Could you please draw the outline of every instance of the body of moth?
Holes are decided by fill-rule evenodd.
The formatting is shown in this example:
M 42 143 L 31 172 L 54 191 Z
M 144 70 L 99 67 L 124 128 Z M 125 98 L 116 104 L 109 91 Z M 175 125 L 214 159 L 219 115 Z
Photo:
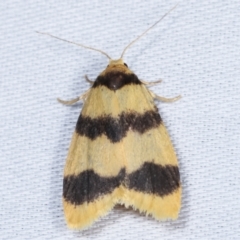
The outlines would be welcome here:
M 107 68 L 97 77 L 90 90 L 85 96 L 86 100 L 78 120 L 69 151 L 64 172 L 63 201 L 65 215 L 68 225 L 72 228 L 84 228 L 100 217 L 106 214 L 116 204 L 123 204 L 127 207 L 129 206 L 151 215 L 157 219 L 177 218 L 180 207 L 181 197 L 181 190 L 179 173 L 176 156 L 169 137 L 154 102 L 153 95 L 131 70 L 121 60 L 111 60 Z

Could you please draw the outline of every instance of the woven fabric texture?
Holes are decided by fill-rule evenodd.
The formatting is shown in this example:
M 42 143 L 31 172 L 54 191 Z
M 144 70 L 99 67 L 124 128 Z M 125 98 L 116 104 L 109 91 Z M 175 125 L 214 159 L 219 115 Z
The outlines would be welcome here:
M 118 58 L 124 47 L 175 5 L 176 1 L 141 0 L 137 1 L 118 0 L 114 1 L 77 1 L 73 0 L 31 1 L 14 0 L 0 2 L 0 139 L 0 239 L 30 239 L 100 239 L 104 240 L 117 239 L 180 239 L 191 240 L 240 239 L 240 78 L 240 30 L 240 0 L 225 1 L 203 0 L 180 1 L 180 5 L 160 23 L 127 51 L 124 58 L 129 67 L 143 80 L 148 81 L 163 79 L 163 83 L 150 88 L 156 94 L 167 97 L 182 95 L 182 100 L 172 104 L 158 102 L 159 111 L 170 134 L 178 156 L 183 188 L 182 207 L 179 219 L 175 221 L 158 222 L 135 211 L 121 207 L 116 207 L 106 216 L 83 232 L 68 230 L 64 221 L 62 205 L 62 173 L 72 133 L 82 106 L 81 102 L 69 107 L 59 104 L 55 98 L 70 99 L 80 95 L 90 87 L 83 77 L 86 73 L 93 81 L 109 62 L 103 55 L 36 33 L 35 31 L 47 32 L 66 39 L 101 49 L 109 54 L 113 58 Z

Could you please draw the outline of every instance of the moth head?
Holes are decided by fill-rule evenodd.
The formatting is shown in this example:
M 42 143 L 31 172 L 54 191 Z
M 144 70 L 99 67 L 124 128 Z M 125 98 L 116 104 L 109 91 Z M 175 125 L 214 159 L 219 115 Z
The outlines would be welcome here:
M 128 65 L 124 62 L 122 58 L 115 60 L 111 59 L 110 58 L 109 63 L 107 67 L 113 68 L 120 67 L 128 68 Z
M 127 73 L 130 72 L 130 69 L 129 69 L 127 64 L 124 62 L 122 58 L 115 60 L 111 59 L 110 58 L 109 63 L 104 71 L 104 73 L 111 72 L 116 72 L 118 71 Z

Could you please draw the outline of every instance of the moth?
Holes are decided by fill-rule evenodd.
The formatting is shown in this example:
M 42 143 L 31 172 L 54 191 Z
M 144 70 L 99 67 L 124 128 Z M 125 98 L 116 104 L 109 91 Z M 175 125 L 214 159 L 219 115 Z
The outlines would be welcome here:
M 117 204 L 121 204 L 127 207 L 131 207 L 153 217 L 158 220 L 165 219 L 177 219 L 181 205 L 181 186 L 177 158 L 168 134 L 153 99 L 170 102 L 178 100 L 180 96 L 170 99 L 158 96 L 149 90 L 146 86 L 161 82 L 146 82 L 139 79 L 123 60 L 124 54 L 128 48 L 164 18 L 175 6 L 159 20 L 125 48 L 120 58 L 114 61 L 109 55 L 100 50 L 62 39 L 47 33 L 42 33 L 58 39 L 100 52 L 110 59 L 107 66 L 93 82 L 87 78 L 92 87 L 78 98 L 68 101 L 58 100 L 65 105 L 73 104 L 81 99 L 85 101 L 74 131 L 68 154 L 64 171 L 63 190 L 63 207 L 67 224 L 70 228 L 81 229 L 88 227 L 95 221 L 106 214 Z

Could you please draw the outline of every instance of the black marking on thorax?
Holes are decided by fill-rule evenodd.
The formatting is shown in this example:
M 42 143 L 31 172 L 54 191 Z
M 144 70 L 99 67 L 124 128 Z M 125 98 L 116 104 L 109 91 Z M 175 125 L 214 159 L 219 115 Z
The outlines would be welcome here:
M 130 74 L 118 71 L 112 71 L 110 72 L 109 72 L 104 75 L 102 75 L 98 76 L 94 83 L 92 87 L 95 88 L 101 85 L 105 86 L 111 90 L 115 91 L 121 88 L 126 85 L 131 84 L 141 84 L 141 82 L 136 75 L 132 73 Z

